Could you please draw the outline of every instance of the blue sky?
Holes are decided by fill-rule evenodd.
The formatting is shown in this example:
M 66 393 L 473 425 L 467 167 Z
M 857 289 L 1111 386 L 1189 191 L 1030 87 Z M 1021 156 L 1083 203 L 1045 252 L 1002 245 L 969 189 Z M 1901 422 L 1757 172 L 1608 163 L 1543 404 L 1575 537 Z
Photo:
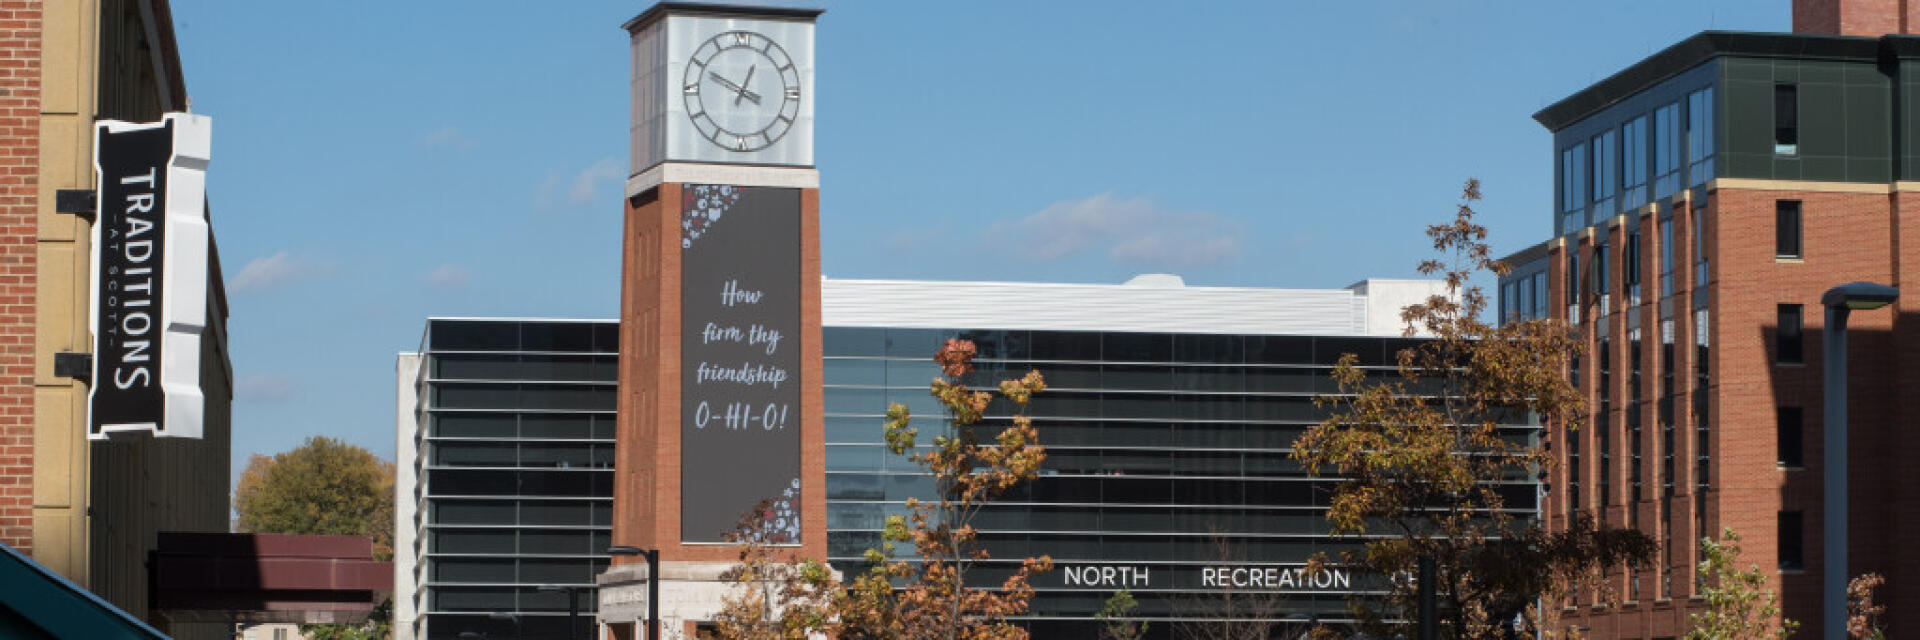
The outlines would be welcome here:
M 1374 2 L 827 2 L 818 29 L 816 160 L 821 172 L 823 270 L 831 277 L 1119 282 L 1138 272 L 1178 272 L 1194 285 L 1336 288 L 1365 277 L 1409 277 L 1427 249 L 1422 226 L 1445 219 L 1465 177 L 1484 180 L 1483 216 L 1500 251 L 1519 249 L 1550 234 L 1550 139 L 1531 113 L 1700 29 L 1788 31 L 1788 0 L 1582 3 L 1499 1 Z M 394 354 L 417 348 L 427 315 L 613 317 L 618 303 L 620 181 L 626 174 L 628 40 L 618 26 L 647 6 L 646 2 L 347 2 L 315 4 L 176 0 L 175 19 L 193 108 L 216 122 L 208 192 L 229 293 L 231 342 L 238 392 L 233 412 L 235 477 L 250 454 L 284 451 L 313 433 L 343 438 L 391 459 L 394 439 Z

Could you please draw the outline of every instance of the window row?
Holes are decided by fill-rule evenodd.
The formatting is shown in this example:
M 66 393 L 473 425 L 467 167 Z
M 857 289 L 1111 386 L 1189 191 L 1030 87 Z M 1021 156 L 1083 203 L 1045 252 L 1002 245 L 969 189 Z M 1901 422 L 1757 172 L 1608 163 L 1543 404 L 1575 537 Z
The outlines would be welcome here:
M 1550 294 L 1548 289 L 1547 274 L 1544 269 L 1531 274 L 1510 279 L 1501 284 L 1500 309 L 1500 318 L 1502 322 L 1514 319 L 1526 320 L 1550 318 L 1549 306 Z
M 615 384 L 587 384 L 433 383 L 430 387 L 430 408 L 439 409 L 573 410 L 578 411 L 612 411 L 616 410 L 617 388 Z
M 1189 479 L 1113 477 L 1068 477 L 1045 476 L 1001 494 L 1000 500 L 1011 503 L 1182 505 L 1211 506 L 1278 506 L 1307 507 L 1327 505 L 1338 479 Z M 833 473 L 827 475 L 827 499 L 900 502 L 910 498 L 928 499 L 935 495 L 931 479 L 924 475 Z M 1525 510 L 1534 508 L 1535 486 L 1529 482 L 1496 485 L 1504 510 Z
M 1069 506 L 992 504 L 981 509 L 970 523 L 982 531 L 1125 533 L 1154 533 L 1212 537 L 1216 535 L 1231 538 L 1243 535 L 1331 535 L 1325 508 L 1126 507 L 1120 506 Z M 903 504 L 830 502 L 828 506 L 829 531 L 882 531 L 887 515 L 905 515 L 909 512 Z M 1369 531 L 1399 531 L 1385 522 L 1369 521 Z
M 431 496 L 575 496 L 581 497 L 611 496 L 612 475 L 609 470 L 533 471 L 431 469 L 426 471 L 427 493 Z
M 1397 338 L 1272 335 L 1226 335 L 1119 332 L 861 328 L 829 326 L 823 329 L 823 344 L 827 357 L 885 357 L 928 361 L 948 338 L 972 340 L 978 348 L 978 359 L 1104 362 L 1168 362 L 1228 364 L 1335 364 L 1344 353 L 1357 353 L 1363 365 L 1390 365 L 1398 350 L 1419 340 Z
M 1170 447 L 1274 450 L 1288 448 L 1307 428 L 1308 422 L 1292 424 L 1196 423 L 1050 420 L 1036 425 L 1041 430 L 1041 441 L 1049 447 Z M 884 419 L 878 416 L 868 417 L 829 416 L 826 420 L 826 441 L 830 444 L 883 444 Z M 989 431 L 997 425 L 987 424 Z
M 1708 87 L 1690 93 L 1685 99 L 1657 107 L 1650 113 L 1631 118 L 1619 126 L 1563 148 L 1558 157 L 1558 189 L 1563 235 L 1620 212 L 1631 210 L 1655 199 L 1670 197 L 1680 191 L 1684 167 L 1687 186 L 1700 185 L 1713 178 L 1714 109 L 1713 87 Z
M 497 442 L 453 441 L 436 441 L 427 444 L 429 464 L 435 466 L 474 467 L 567 468 L 613 469 L 616 445 L 610 443 Z
M 588 414 L 582 413 L 545 414 L 541 413 L 508 413 L 436 411 L 430 414 L 428 435 L 441 438 L 476 438 L 542 440 L 611 440 L 615 437 L 616 417 L 613 413 Z
M 481 554 L 507 556 L 519 554 L 530 555 L 562 555 L 605 556 L 611 539 L 610 530 L 575 529 L 571 530 L 433 528 L 426 532 L 427 554 Z
M 618 374 L 618 358 L 613 355 L 579 355 L 487 354 L 432 354 L 431 376 L 437 379 L 482 380 L 581 381 L 616 382 Z
M 1263 561 L 1303 562 L 1320 552 L 1337 559 L 1343 551 L 1359 550 L 1365 542 L 1354 538 L 1230 538 L 1224 540 L 1209 536 L 1022 534 L 983 532 L 978 539 L 992 557 L 1003 559 L 1023 558 L 1050 555 L 1056 563 L 1079 561 L 1123 563 L 1133 561 L 1210 563 L 1236 558 L 1254 558 Z M 879 532 L 863 531 L 828 531 L 828 556 L 831 561 L 858 560 L 870 549 L 880 549 L 883 541 Z M 910 550 L 895 547 L 898 554 L 911 554 Z
M 565 620 L 565 615 L 569 610 L 568 591 L 540 591 L 537 585 L 506 587 L 428 586 L 428 612 L 541 612 L 562 614 L 553 618 L 542 616 L 526 616 L 522 618 L 528 630 L 533 629 L 537 621 L 550 619 Z M 597 605 L 596 589 L 584 586 L 576 595 L 582 615 L 591 615 Z M 428 623 L 433 637 L 440 637 L 441 616 L 433 616 Z M 557 634 L 543 637 L 564 637 Z M 593 583 L 591 577 L 584 582 Z
M 1027 408 L 1027 414 L 1037 419 L 1117 419 L 1183 421 L 1264 421 L 1316 423 L 1326 418 L 1331 408 L 1316 405 L 1316 395 L 1270 396 L 1207 394 L 1099 393 L 1049 390 L 1033 397 Z M 928 394 L 915 391 L 855 388 L 828 388 L 825 394 L 825 410 L 828 415 L 849 416 L 883 416 L 892 402 L 903 404 L 916 416 L 940 415 L 943 406 Z M 1524 425 L 1528 417 L 1520 410 L 1498 412 L 1489 417 L 1503 424 Z M 987 413 L 989 418 L 1011 415 L 1003 400 L 996 400 Z M 1430 384 L 1437 386 L 1441 381 L 1431 379 Z
M 427 346 L 429 351 L 530 351 L 618 353 L 618 324 L 613 322 L 535 322 L 484 320 L 437 320 L 429 320 Z
M 496 558 L 432 557 L 427 560 L 429 582 L 458 583 L 568 584 L 593 583 L 596 576 L 607 567 L 608 558 Z
M 1284 392 L 1311 393 L 1333 391 L 1330 367 L 1311 366 L 1207 365 L 1140 365 L 1024 362 L 977 362 L 975 372 L 966 382 L 983 385 L 1021 376 L 1035 369 L 1044 375 L 1051 389 L 1237 392 Z M 825 384 L 829 386 L 882 387 L 924 393 L 933 379 L 941 373 L 933 362 L 854 358 L 827 358 L 824 362 Z
M 578 527 L 611 526 L 611 499 L 593 500 L 442 499 L 427 500 L 427 523 L 434 525 L 478 525 L 508 527 L 517 525 L 535 527 Z

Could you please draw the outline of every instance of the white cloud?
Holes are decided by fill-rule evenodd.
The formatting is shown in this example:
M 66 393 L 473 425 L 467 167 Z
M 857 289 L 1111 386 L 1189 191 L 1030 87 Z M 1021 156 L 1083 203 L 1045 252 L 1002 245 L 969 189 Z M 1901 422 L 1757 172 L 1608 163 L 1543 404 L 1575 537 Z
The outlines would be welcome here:
M 567 208 L 591 205 L 597 202 L 612 202 L 618 196 L 607 196 L 602 186 L 611 183 L 617 192 L 626 177 L 625 168 L 617 159 L 609 157 L 600 160 L 570 176 L 560 171 L 551 171 L 536 192 L 535 209 L 541 212 L 555 212 Z
M 464 287 L 470 281 L 470 272 L 466 269 L 457 265 L 445 264 L 431 271 L 424 276 L 424 280 L 428 285 L 438 288 L 455 288 Z
M 328 275 L 333 269 L 332 261 L 306 256 L 295 256 L 283 250 L 267 257 L 254 259 L 242 267 L 237 274 L 228 279 L 227 288 L 230 293 L 238 294 L 270 290 L 297 280 Z
M 1205 211 L 1180 211 L 1164 208 L 1144 197 L 1121 199 L 1107 192 L 1079 200 L 1054 203 L 1033 214 L 1016 220 L 996 222 L 986 230 L 989 243 L 1008 249 L 1031 261 L 1054 261 L 1092 250 L 1103 251 L 1107 258 L 1152 269 L 1169 270 L 1206 267 L 1230 261 L 1240 256 L 1242 225 L 1236 220 Z
M 235 380 L 234 393 L 236 398 L 247 401 L 270 403 L 283 402 L 291 398 L 295 390 L 294 381 L 288 377 L 267 375 L 269 376 L 245 376 Z
M 456 127 L 448 125 L 427 133 L 422 139 L 422 145 L 430 149 L 437 148 L 447 148 L 459 151 L 466 151 L 475 148 L 475 142 L 460 132 Z

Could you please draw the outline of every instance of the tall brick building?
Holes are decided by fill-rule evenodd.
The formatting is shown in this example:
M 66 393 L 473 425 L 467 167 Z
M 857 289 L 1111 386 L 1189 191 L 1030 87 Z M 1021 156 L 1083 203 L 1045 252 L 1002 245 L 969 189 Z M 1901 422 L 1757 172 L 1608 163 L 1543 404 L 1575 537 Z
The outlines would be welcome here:
M 59 211 L 57 191 L 94 189 L 92 142 L 96 120 L 155 121 L 165 112 L 189 109 L 168 4 L 165 0 L 0 0 L 0 542 L 25 552 L 35 560 L 138 617 L 149 618 L 146 560 L 158 530 L 227 530 L 231 379 L 225 332 L 226 305 L 216 256 L 209 264 L 208 326 L 201 356 L 205 411 L 204 439 L 89 442 L 87 435 L 87 381 L 55 373 L 56 354 L 88 352 L 90 216 Z
M 1743 537 L 1743 560 L 1766 569 L 1789 617 L 1803 624 L 1799 637 L 1815 637 L 1821 621 L 1822 501 L 1821 293 L 1833 285 L 1860 279 L 1916 289 L 1920 279 L 1920 37 L 1898 35 L 1920 27 L 1904 0 L 1796 1 L 1793 34 L 1702 32 L 1541 110 L 1534 118 L 1554 133 L 1554 238 L 1508 257 L 1515 270 L 1501 281 L 1501 311 L 1511 317 L 1551 317 L 1571 322 L 1589 347 L 1570 374 L 1590 400 L 1587 429 L 1550 428 L 1549 440 L 1561 462 L 1546 483 L 1547 524 L 1562 528 L 1577 511 L 1609 524 L 1639 528 L 1663 542 L 1653 565 L 1609 577 L 1621 607 L 1603 608 L 1600 593 L 1580 593 L 1561 613 L 1596 638 L 1675 638 L 1704 604 L 1695 585 L 1701 538 L 1731 527 Z M 1920 520 L 1920 473 L 1909 460 L 1920 453 L 1920 406 L 1920 296 L 1911 295 L 1889 310 L 1857 313 L 1852 322 L 1851 575 L 1877 570 L 1890 578 L 1883 592 L 1893 629 L 1920 629 L 1920 547 L 1906 543 L 1901 533 Z

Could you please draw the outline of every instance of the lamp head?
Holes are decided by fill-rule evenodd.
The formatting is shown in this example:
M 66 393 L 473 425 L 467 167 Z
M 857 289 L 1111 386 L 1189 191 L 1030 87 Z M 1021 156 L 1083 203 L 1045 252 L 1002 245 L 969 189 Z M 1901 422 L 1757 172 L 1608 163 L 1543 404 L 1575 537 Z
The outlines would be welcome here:
M 623 556 L 641 555 L 644 551 L 636 546 L 626 545 L 615 545 L 607 548 L 608 555 Z
M 1871 282 L 1852 282 L 1833 287 L 1824 293 L 1821 300 L 1822 304 L 1829 307 L 1840 307 L 1852 310 L 1863 310 L 1876 309 L 1891 304 L 1899 298 L 1898 288 Z

